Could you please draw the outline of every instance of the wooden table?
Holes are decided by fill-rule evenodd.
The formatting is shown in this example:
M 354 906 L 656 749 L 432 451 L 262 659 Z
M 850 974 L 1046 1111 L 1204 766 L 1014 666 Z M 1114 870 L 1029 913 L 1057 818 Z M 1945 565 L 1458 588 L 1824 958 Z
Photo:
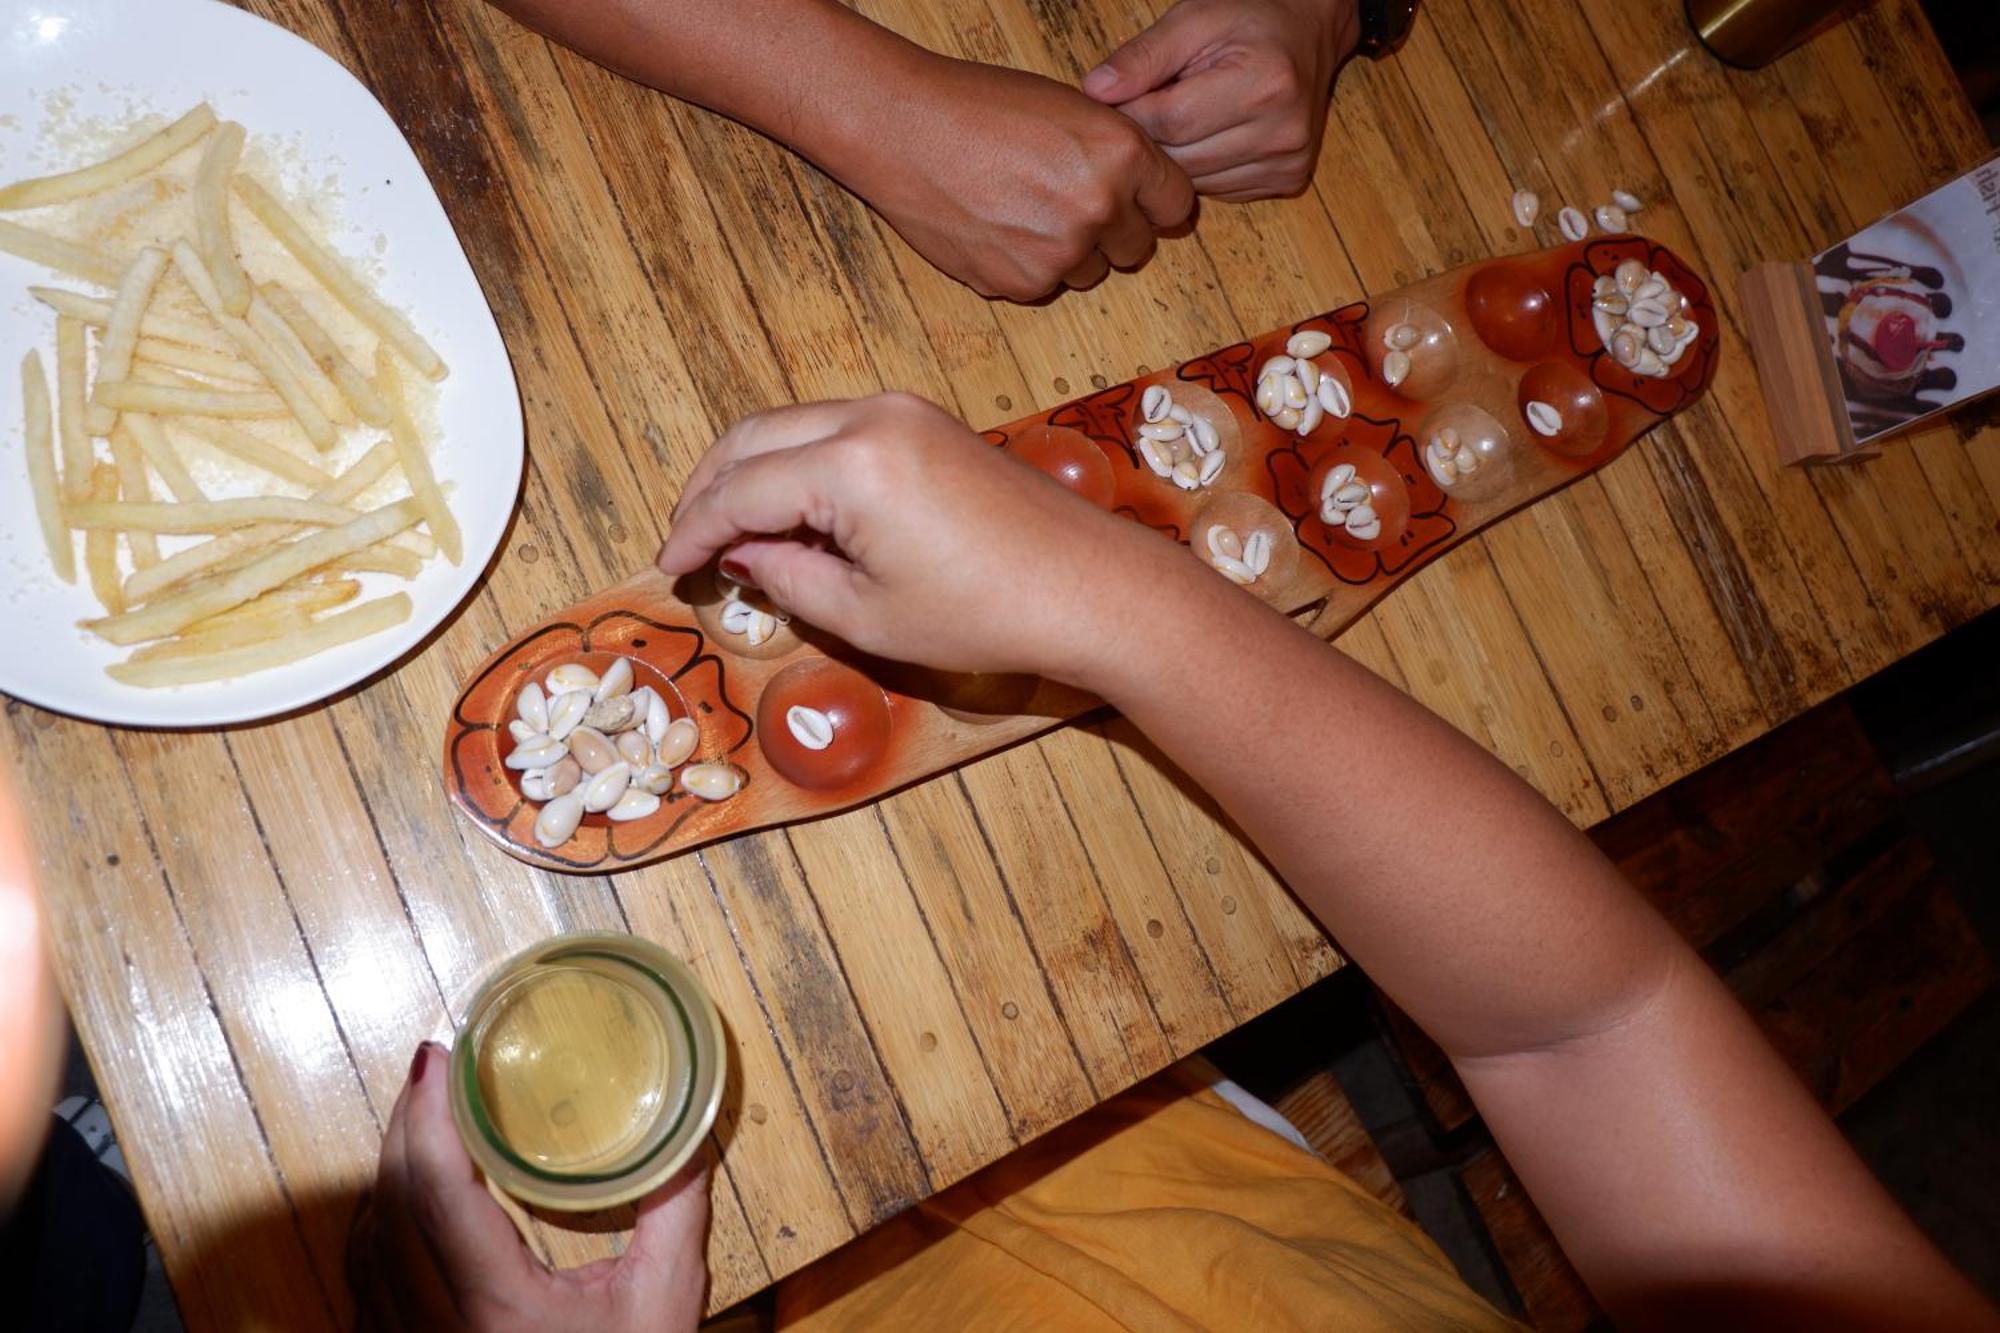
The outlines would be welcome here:
M 987 424 L 1475 257 L 1532 246 L 1507 213 L 1515 185 L 1586 206 L 1624 185 L 1651 202 L 1639 222 L 1716 280 L 1726 357 L 1710 398 L 1615 463 L 1431 566 L 1339 642 L 1511 763 L 1581 825 L 1597 821 L 1928 641 L 2000 599 L 2000 429 L 1972 414 L 1922 432 L 1865 467 L 1809 474 L 1777 468 L 1733 293 L 1734 273 L 1761 259 L 1801 255 L 1961 171 L 1985 146 L 1914 0 L 1884 0 L 1763 73 L 1729 73 L 1691 43 L 1677 0 L 1429 0 L 1405 51 L 1343 75 L 1317 189 L 1295 202 L 1206 207 L 1194 236 L 1165 244 L 1149 269 L 1035 310 L 987 304 L 931 270 L 840 188 L 755 135 L 609 76 L 472 1 L 257 0 L 251 5 L 345 60 L 384 100 L 432 174 L 497 312 L 523 386 L 533 456 L 520 518 L 486 587 L 421 655 L 365 690 L 283 723 L 194 736 L 108 730 L 9 704 L 2 736 L 31 806 L 67 991 L 190 1325 L 313 1328 L 345 1322 L 342 1244 L 415 1041 L 445 1033 L 472 985 L 500 956 L 559 929 L 629 929 L 665 942 L 703 974 L 735 1044 L 715 1195 L 713 1302 L 730 1303 L 1279 1001 L 1339 965 L 1333 949 L 1213 810 L 1118 722 L 1068 729 L 844 817 L 743 839 L 616 879 L 550 876 L 506 859 L 447 812 L 435 767 L 441 725 L 457 682 L 506 632 L 649 561 L 680 479 L 725 422 L 767 404 L 903 385 Z M 867 9 L 935 47 L 1075 78 L 1155 7 L 1151 0 L 870 0 Z M 605 1236 L 543 1230 L 564 1261 L 603 1252 Z

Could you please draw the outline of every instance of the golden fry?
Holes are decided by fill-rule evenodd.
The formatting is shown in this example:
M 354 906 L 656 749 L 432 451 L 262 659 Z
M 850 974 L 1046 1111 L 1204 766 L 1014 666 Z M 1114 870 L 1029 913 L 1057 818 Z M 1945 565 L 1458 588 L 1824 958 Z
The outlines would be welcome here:
M 149 311 L 141 318 L 140 331 L 142 338 L 156 338 L 216 352 L 228 351 L 219 334 L 198 323 L 167 314 Z M 58 313 L 71 315 L 94 327 L 107 327 L 110 321 L 112 302 L 62 288 L 30 286 L 29 294 Z M 120 280 L 112 286 L 122 285 L 122 274 Z
M 128 378 L 139 333 L 139 325 L 167 263 L 167 253 L 155 245 L 144 248 L 124 274 L 110 312 L 105 334 L 98 350 L 97 378 L 100 383 L 121 381 Z M 116 418 L 114 410 L 94 403 L 88 420 L 90 434 L 100 436 L 108 434 Z
M 197 239 L 201 255 L 216 284 L 224 308 L 232 315 L 244 316 L 250 304 L 252 287 L 237 255 L 227 212 L 227 180 L 237 167 L 245 137 L 244 127 L 234 122 L 223 122 L 205 149 L 195 177 L 192 200 Z
M 115 260 L 85 246 L 0 219 L 0 250 L 106 288 L 117 288 L 123 271 Z
M 210 274 L 192 247 L 182 240 L 174 245 L 173 256 L 176 269 L 226 335 L 267 380 L 316 447 L 326 450 L 336 442 L 334 423 L 319 408 L 296 373 L 268 341 L 243 320 L 229 314 Z
M 290 525 L 267 525 L 233 532 L 167 556 L 156 568 L 135 573 L 126 583 L 126 595 L 131 602 L 145 602 L 167 589 L 293 535 L 298 529 Z M 329 486 L 310 497 L 321 503 L 348 504 L 387 474 L 394 465 L 393 445 L 381 440 Z
M 118 533 L 113 530 L 87 530 L 84 539 L 84 560 L 89 582 L 95 595 L 109 614 L 118 614 L 126 610 L 117 558 Z M 102 505 L 114 505 L 120 488 L 116 469 L 111 464 L 99 463 L 93 468 L 88 493 L 91 502 Z
M 293 293 L 275 282 L 260 285 L 259 293 L 272 310 L 292 329 L 318 366 L 338 387 L 361 420 L 373 426 L 386 426 L 390 419 L 389 410 L 371 381 L 347 358 L 324 328 Z
M 238 195 L 265 226 L 323 286 L 353 314 L 389 342 L 425 376 L 436 381 L 448 375 L 448 366 L 418 333 L 402 314 L 379 299 L 347 268 L 345 262 L 317 242 L 278 199 L 251 178 L 239 173 L 231 181 Z
M 220 421 L 189 417 L 175 419 L 172 426 L 204 444 L 283 480 L 314 490 L 333 484 L 334 477 L 322 469 L 284 448 L 270 443 L 242 429 Z
M 152 495 L 144 457 L 128 429 L 122 424 L 115 427 L 109 439 L 109 446 L 119 475 L 121 499 L 138 502 L 151 502 Z M 126 534 L 135 572 L 147 569 L 159 563 L 160 553 L 156 537 L 151 533 L 131 532 Z
M 59 317 L 57 321 L 57 434 L 62 460 L 62 493 L 65 502 L 81 500 L 90 490 L 93 449 L 86 428 L 86 381 L 88 365 L 84 326 L 74 319 Z
M 238 385 L 260 386 L 265 382 L 255 368 L 231 354 L 141 335 L 134 352 L 134 366 L 154 365 L 181 372 L 230 381 Z M 145 378 L 135 373 L 134 378 Z
M 362 585 L 356 580 L 340 578 L 322 582 L 292 582 L 272 590 L 240 606 L 194 623 L 184 629 L 179 637 L 185 638 L 239 624 L 256 622 L 287 613 L 313 615 L 351 601 L 361 593 Z
M 246 321 L 273 349 L 296 375 L 302 386 L 324 415 L 339 426 L 352 426 L 357 419 L 348 401 L 327 375 L 296 333 L 261 297 L 253 294 Z
M 178 452 L 166 437 L 155 419 L 145 413 L 125 413 L 121 419 L 141 453 L 177 500 L 184 503 L 202 502 L 207 498 L 187 469 Z
M 174 634 L 195 621 L 226 610 L 341 557 L 376 544 L 419 521 L 421 512 L 414 501 L 406 500 L 383 506 L 339 527 L 328 528 L 273 551 L 241 570 L 195 583 L 173 595 L 136 610 L 90 623 L 87 627 L 110 642 L 127 645 Z
M 203 137 L 217 122 L 213 111 L 205 102 L 190 110 L 171 125 L 117 155 L 83 168 L 45 177 L 23 180 L 0 189 L 0 210 L 26 209 L 64 202 L 111 189 L 156 168 Z
M 192 415 L 242 419 L 283 419 L 292 416 L 285 401 L 276 393 L 231 391 L 137 383 L 130 379 L 117 382 L 98 381 L 95 393 L 96 401 L 119 412 L 140 412 L 158 415 Z
M 112 677 L 126 684 L 150 688 L 228 679 L 292 663 L 389 628 L 408 619 L 414 605 L 407 593 L 395 593 L 314 622 L 306 629 L 265 643 L 223 651 L 209 656 L 114 664 L 106 670 Z
M 228 650 L 246 647 L 302 632 L 312 625 L 310 613 L 294 610 L 282 610 L 272 614 L 208 630 L 190 629 L 187 633 L 137 647 L 126 660 L 131 664 L 214 655 Z
M 56 470 L 54 434 L 47 381 L 38 352 L 30 350 L 21 365 L 27 473 L 38 519 L 57 577 L 72 584 L 76 577 L 74 544 L 61 516 L 61 501 Z
M 285 497 L 253 497 L 208 501 L 173 503 L 83 502 L 69 506 L 68 517 L 72 526 L 83 530 L 142 531 L 160 534 L 212 533 L 274 522 L 331 527 L 339 526 L 360 517 L 354 510 Z
M 330 562 L 322 569 L 342 573 L 383 573 L 409 580 L 416 578 L 422 569 L 422 559 L 414 553 L 385 542 L 360 552 Z
M 462 536 L 458 525 L 434 476 L 428 456 L 409 418 L 400 371 L 385 345 L 378 345 L 376 359 L 378 386 L 391 413 L 390 434 L 396 449 L 400 466 L 425 517 L 425 523 L 448 561 L 455 565 L 460 562 L 463 552 Z

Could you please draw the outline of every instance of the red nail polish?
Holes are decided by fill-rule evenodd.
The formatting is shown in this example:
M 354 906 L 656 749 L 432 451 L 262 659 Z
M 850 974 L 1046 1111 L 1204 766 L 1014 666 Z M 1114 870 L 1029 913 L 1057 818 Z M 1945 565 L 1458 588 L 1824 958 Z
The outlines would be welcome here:
M 724 576 L 740 585 L 753 588 L 757 586 L 751 577 L 747 567 L 737 560 L 726 558 L 719 562 L 720 571 Z
M 427 1069 L 431 1043 L 425 1042 L 419 1044 L 414 1054 L 409 1077 L 411 1084 L 420 1082 Z

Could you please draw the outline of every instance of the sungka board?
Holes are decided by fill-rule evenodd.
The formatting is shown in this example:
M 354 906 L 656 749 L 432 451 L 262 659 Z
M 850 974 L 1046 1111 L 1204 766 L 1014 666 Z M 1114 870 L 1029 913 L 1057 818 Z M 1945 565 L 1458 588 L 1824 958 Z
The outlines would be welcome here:
M 1484 261 L 1333 311 L 986 432 L 985 439 L 1107 510 L 1151 528 L 1282 612 L 1325 602 L 1319 625 L 1336 633 L 1405 577 L 1474 532 L 1601 465 L 1706 391 L 1719 347 L 1709 287 L 1665 248 L 1634 235 Z M 442 763 L 449 795 L 468 820 L 518 859 L 559 870 L 605 874 L 739 833 L 848 808 L 1057 724 L 1093 706 L 1086 694 L 1037 678 L 957 676 L 866 659 L 710 573 L 674 583 L 650 569 L 529 627 L 472 673 L 448 719 Z

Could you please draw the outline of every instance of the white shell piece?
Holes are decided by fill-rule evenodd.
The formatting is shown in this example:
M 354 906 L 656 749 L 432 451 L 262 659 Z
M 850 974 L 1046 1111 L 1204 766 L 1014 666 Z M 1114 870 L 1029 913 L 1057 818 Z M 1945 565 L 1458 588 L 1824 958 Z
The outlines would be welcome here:
M 549 735 L 558 740 L 565 740 L 584 720 L 592 704 L 592 693 L 579 689 L 563 693 L 555 699 L 549 710 L 550 718 Z
M 568 753 L 564 745 L 545 734 L 539 734 L 526 742 L 516 746 L 503 761 L 506 767 L 521 771 L 550 767 L 559 761 Z
M 744 779 L 741 771 L 725 763 L 713 762 L 689 766 L 681 772 L 680 781 L 682 788 L 691 794 L 707 801 L 720 801 L 732 796 L 741 789 Z
M 1539 216 L 1540 204 L 1539 196 L 1533 191 L 1522 189 L 1514 192 L 1510 202 L 1513 215 L 1518 225 L 1525 227 L 1531 227 Z
M 635 787 L 627 789 L 606 812 L 607 818 L 615 822 L 628 822 L 645 818 L 657 812 L 661 803 L 660 795 Z
M 1269 532 L 1258 530 L 1252 534 L 1243 545 L 1242 561 L 1255 576 L 1262 576 L 1268 568 L 1272 557 L 1273 542 Z
M 1331 345 L 1331 336 L 1320 330 L 1302 330 L 1291 335 L 1286 344 L 1286 352 L 1294 358 L 1307 358 L 1314 357 L 1326 351 Z
M 536 682 L 531 681 L 524 685 L 517 698 L 517 715 L 537 732 L 546 731 L 548 724 L 546 697 L 540 685 Z
M 809 750 L 822 751 L 828 748 L 834 739 L 835 730 L 833 720 L 823 711 L 801 705 L 795 705 L 786 710 L 786 728 L 800 745 Z
M 1165 387 L 1160 385 L 1153 385 L 1146 389 L 1142 398 L 1142 414 L 1146 422 L 1157 422 L 1165 418 L 1172 404 L 1171 395 Z
M 554 668 L 546 679 L 546 688 L 551 695 L 557 695 L 576 690 L 595 691 L 599 683 L 599 676 L 588 667 L 578 663 L 567 663 Z
M 553 848 L 569 840 L 574 835 L 584 813 L 583 800 L 579 793 L 573 791 L 548 802 L 540 811 L 534 824 L 534 835 L 538 843 L 545 848 Z
M 1539 400 L 1531 400 L 1525 405 L 1524 413 L 1529 424 L 1537 433 L 1545 437 L 1553 437 L 1561 432 L 1563 425 L 1561 413 L 1552 405 Z
M 1566 206 L 1558 212 L 1558 225 L 1561 232 L 1567 239 L 1573 242 L 1583 240 L 1589 233 L 1589 221 L 1581 211 L 1573 207 Z
M 608 810 L 630 786 L 634 773 L 632 765 L 622 760 L 603 769 L 589 779 L 581 788 L 584 809 L 588 812 L 596 813 Z
M 602 675 L 593 695 L 594 700 L 600 702 L 625 695 L 630 692 L 633 682 L 633 673 L 629 659 L 621 657 L 615 659 Z
M 684 763 L 692 754 L 699 741 L 699 728 L 692 718 L 683 717 L 672 720 L 658 744 L 657 760 L 659 764 L 672 768 Z

